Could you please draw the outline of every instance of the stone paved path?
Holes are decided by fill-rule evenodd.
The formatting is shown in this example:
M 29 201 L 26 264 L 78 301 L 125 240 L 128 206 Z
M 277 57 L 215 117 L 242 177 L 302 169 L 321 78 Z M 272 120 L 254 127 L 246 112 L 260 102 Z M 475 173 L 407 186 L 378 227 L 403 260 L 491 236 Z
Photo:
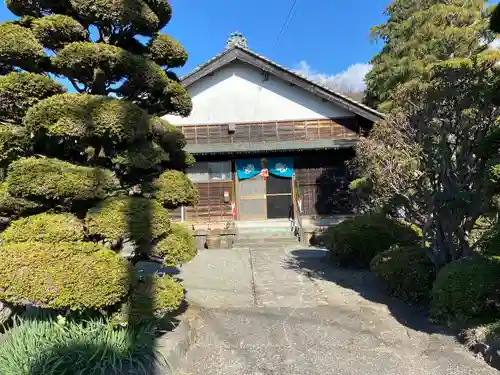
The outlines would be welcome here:
M 184 267 L 181 276 L 188 291 L 188 301 L 202 308 L 202 325 L 198 341 L 188 353 L 176 375 L 198 374 L 209 375 L 265 375 L 278 374 L 295 375 L 354 374 L 463 375 L 467 374 L 482 375 L 498 373 L 469 353 L 450 336 L 444 334 L 436 327 L 430 326 L 422 314 L 386 296 L 382 289 L 369 273 L 335 269 L 324 261 L 325 252 L 321 250 L 278 247 L 266 248 L 264 244 L 250 249 L 204 251 L 192 262 Z

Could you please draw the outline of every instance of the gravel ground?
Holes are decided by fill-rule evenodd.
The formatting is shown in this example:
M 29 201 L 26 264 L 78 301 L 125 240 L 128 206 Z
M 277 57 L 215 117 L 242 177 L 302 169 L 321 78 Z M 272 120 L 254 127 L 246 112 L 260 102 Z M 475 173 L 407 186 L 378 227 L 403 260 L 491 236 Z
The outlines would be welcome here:
M 471 354 L 442 329 L 429 325 L 422 313 L 386 296 L 383 289 L 369 273 L 336 269 L 324 261 L 325 252 L 321 250 L 278 247 L 267 248 L 264 243 L 251 249 L 204 251 L 182 270 L 181 276 L 188 291 L 187 297 L 189 302 L 201 308 L 201 327 L 197 342 L 188 353 L 177 370 L 177 375 L 199 374 L 208 375 L 267 375 L 276 374 L 291 375 L 358 374 L 479 375 L 498 373 Z

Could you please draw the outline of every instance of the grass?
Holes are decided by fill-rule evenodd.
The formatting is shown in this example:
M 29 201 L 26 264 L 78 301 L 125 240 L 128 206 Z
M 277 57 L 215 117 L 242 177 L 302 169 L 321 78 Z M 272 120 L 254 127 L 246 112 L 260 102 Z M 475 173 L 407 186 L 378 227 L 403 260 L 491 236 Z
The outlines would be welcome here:
M 154 340 L 155 332 L 154 327 L 145 325 L 134 329 L 128 328 L 114 328 L 104 320 L 91 320 L 83 322 L 69 322 L 62 318 L 45 320 L 16 320 L 15 324 L 6 340 L 0 347 L 0 375 L 39 375 L 46 374 L 57 375 L 110 374 L 152 374 L 152 365 L 158 361 L 158 357 L 151 349 L 150 343 Z

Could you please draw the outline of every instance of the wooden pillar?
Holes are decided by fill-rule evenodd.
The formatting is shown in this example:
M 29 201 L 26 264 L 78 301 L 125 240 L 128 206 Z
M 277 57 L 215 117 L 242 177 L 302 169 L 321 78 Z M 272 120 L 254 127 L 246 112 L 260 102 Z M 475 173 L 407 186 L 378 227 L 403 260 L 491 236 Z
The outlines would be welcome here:
M 233 158 L 232 163 L 232 167 L 234 172 L 233 175 L 234 190 L 236 206 L 236 218 L 233 218 L 238 221 L 240 218 L 240 213 L 239 192 L 239 182 L 237 174 L 236 159 Z

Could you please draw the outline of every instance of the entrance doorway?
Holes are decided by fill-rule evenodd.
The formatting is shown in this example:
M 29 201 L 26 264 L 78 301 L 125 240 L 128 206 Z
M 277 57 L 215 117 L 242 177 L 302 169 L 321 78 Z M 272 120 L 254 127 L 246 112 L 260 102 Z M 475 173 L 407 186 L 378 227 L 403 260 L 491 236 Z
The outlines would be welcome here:
M 269 175 L 266 184 L 267 212 L 267 219 L 290 218 L 292 207 L 292 179 L 288 178 Z
M 238 196 L 238 203 L 239 220 L 263 220 L 267 218 L 266 189 L 266 183 L 260 174 L 251 178 L 239 180 L 237 196 Z
M 293 159 L 284 157 L 273 157 L 269 158 L 261 158 L 236 160 L 238 183 L 237 196 L 238 204 L 239 220 L 257 220 L 289 218 L 292 211 L 292 203 Z M 267 177 L 266 179 L 261 175 L 265 169 Z
M 266 181 L 260 174 L 250 178 L 244 179 L 238 181 L 238 204 L 239 220 L 257 220 L 289 218 L 292 208 L 292 178 L 274 176 L 270 174 Z

